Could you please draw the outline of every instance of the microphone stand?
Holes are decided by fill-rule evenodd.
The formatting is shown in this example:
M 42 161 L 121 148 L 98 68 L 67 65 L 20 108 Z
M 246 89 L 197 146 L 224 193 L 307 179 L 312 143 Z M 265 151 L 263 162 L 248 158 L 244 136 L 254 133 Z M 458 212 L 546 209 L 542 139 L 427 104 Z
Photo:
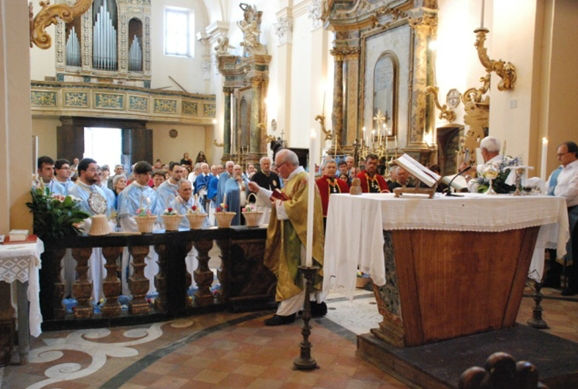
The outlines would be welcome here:
M 467 171 L 471 169 L 473 165 L 471 165 L 471 164 L 461 170 L 449 181 L 447 190 L 445 191 L 445 195 L 449 197 L 463 197 L 463 195 L 456 194 L 452 192 L 452 188 L 451 185 L 455 179 L 463 174 Z

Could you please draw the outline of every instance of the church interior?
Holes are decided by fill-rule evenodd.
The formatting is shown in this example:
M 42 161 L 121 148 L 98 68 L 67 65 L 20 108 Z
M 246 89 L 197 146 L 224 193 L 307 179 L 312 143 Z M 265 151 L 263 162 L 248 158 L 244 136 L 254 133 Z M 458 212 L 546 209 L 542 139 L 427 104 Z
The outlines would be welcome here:
M 262 156 L 273 156 L 276 147 L 286 147 L 306 155 L 314 136 L 319 165 L 325 159 L 353 156 L 357 165 L 372 153 L 389 162 L 405 153 L 427 166 L 438 165 L 442 175 L 455 175 L 460 165 L 480 162 L 479 141 L 488 134 L 500 140 L 506 153 L 530 167 L 527 174 L 545 179 L 558 165 L 556 149 L 563 141 L 576 141 L 578 86 L 574 73 L 578 60 L 578 2 L 571 0 L 257 0 L 250 2 L 227 0 L 54 0 L 50 3 L 0 0 L 0 145 L 4 183 L 0 187 L 0 235 L 15 229 L 32 229 L 32 216 L 26 205 L 38 156 L 73 159 L 107 151 L 124 167 L 139 161 L 177 161 L 186 153 L 192 157 L 203 154 L 211 165 L 231 160 L 243 166 L 257 164 Z M 236 254 L 248 261 L 263 250 L 265 230 L 235 231 L 228 235 L 213 231 L 186 234 L 187 244 L 170 237 L 125 238 L 133 257 L 143 258 L 136 248 L 163 245 L 169 254 L 186 255 L 193 243 L 199 254 L 199 269 L 212 277 L 205 282 L 198 274 L 180 275 L 164 259 L 165 271 L 189 286 L 193 280 L 199 288 L 195 295 L 163 295 L 160 312 L 150 312 L 143 292 L 140 306 L 130 305 L 130 313 L 146 312 L 148 318 L 123 320 L 125 312 L 96 318 L 80 304 L 74 314 L 54 303 L 59 287 L 39 298 L 44 319 L 42 335 L 30 338 L 28 363 L 0 366 L 0 388 L 174 388 L 197 387 L 306 388 L 338 387 L 349 388 L 458 387 L 455 372 L 439 372 L 434 380 L 401 363 L 395 370 L 361 353 L 358 336 L 385 329 L 371 288 L 357 288 L 353 299 L 336 291 L 328 295 L 328 315 L 312 320 L 312 354 L 320 368 L 305 372 L 293 369 L 293 361 L 300 353 L 301 323 L 269 328 L 262 325 L 272 308 L 261 301 L 268 291 L 243 288 L 256 282 L 229 271 L 254 271 L 255 277 L 264 277 L 258 268 L 235 264 Z M 574 360 L 578 336 L 578 297 L 561 297 L 559 289 L 544 287 L 541 292 L 528 282 L 512 319 L 521 328 L 542 312 L 549 328 L 539 331 L 562 339 L 559 368 Z M 14 323 L 17 287 L 0 281 L 0 323 Z M 51 242 L 50 258 L 61 259 L 65 248 L 108 247 L 96 238 L 85 243 Z M 226 286 L 226 302 L 214 304 L 213 275 Z M 571 381 L 550 379 L 550 387 L 571 387 L 559 382 L 578 382 L 576 366 L 570 366 Z M 218 274 L 213 259 L 220 256 L 229 269 Z M 257 300 L 259 309 L 236 309 L 251 299 Z M 42 271 L 60 273 L 60 268 L 44 262 Z M 99 140 L 100 147 L 89 148 L 89 136 Z M 463 370 L 458 357 L 449 359 Z M 531 358 L 521 352 L 515 359 Z M 115 130 L 114 139 L 103 134 Z

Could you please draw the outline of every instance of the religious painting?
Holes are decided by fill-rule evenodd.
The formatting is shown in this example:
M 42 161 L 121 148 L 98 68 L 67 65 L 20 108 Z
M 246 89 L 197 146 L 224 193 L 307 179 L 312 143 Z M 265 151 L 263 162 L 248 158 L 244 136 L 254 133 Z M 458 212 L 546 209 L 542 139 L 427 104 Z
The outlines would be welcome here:
M 397 75 L 398 71 L 397 66 L 397 59 L 394 53 L 387 51 L 381 55 L 375 64 L 373 76 L 373 117 L 380 112 L 383 114 L 387 135 L 391 136 L 395 135 L 396 103 L 397 93 Z
M 376 130 L 374 118 L 379 110 L 386 117 L 387 129 L 391 136 L 397 135 L 399 144 L 405 144 L 408 129 L 409 117 L 409 104 L 410 98 L 409 87 L 412 69 L 411 50 L 411 30 L 408 24 L 400 24 L 385 30 L 368 32 L 362 39 L 362 67 L 363 75 L 361 89 L 362 98 L 361 103 L 362 121 L 359 127 L 366 127 L 368 135 L 372 130 Z

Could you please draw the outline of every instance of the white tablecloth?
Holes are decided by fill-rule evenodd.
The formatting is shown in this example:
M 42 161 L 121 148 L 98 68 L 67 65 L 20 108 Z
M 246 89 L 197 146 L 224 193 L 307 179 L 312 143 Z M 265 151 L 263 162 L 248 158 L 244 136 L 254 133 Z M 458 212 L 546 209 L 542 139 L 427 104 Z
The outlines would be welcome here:
M 39 301 L 39 270 L 41 266 L 40 256 L 44 251 L 44 246 L 41 240 L 37 239 L 36 243 L 10 244 L 0 245 L 0 281 L 11 283 L 17 280 L 23 283 L 28 282 L 27 298 L 30 303 L 29 310 L 29 320 L 30 334 L 36 337 L 41 334 L 41 328 L 42 318 Z
M 463 197 L 446 197 L 439 194 L 432 200 L 421 196 L 405 196 L 396 199 L 393 194 L 365 194 L 354 196 L 347 194 L 335 194 L 330 197 L 328 212 L 325 245 L 324 270 L 324 290 L 340 289 L 349 295 L 354 290 L 357 269 L 370 275 L 377 286 L 385 285 L 385 273 L 383 247 L 383 230 L 409 230 L 413 229 L 432 230 L 498 232 L 537 226 L 541 226 L 531 264 L 529 276 L 539 281 L 542 277 L 544 262 L 544 248 L 549 247 L 556 247 L 560 256 L 566 252 L 565 244 L 569 238 L 567 208 L 564 198 L 549 196 L 526 196 L 467 194 Z

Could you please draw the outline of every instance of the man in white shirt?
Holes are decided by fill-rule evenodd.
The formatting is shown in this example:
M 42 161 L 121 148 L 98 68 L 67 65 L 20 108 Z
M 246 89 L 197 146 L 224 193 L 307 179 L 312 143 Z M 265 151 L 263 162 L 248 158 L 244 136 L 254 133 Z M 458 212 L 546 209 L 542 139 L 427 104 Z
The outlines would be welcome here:
M 186 173 L 186 169 L 181 165 L 176 162 L 171 162 L 169 165 L 169 170 L 170 178 L 161 184 L 157 190 L 157 201 L 156 210 L 160 215 L 163 211 L 163 210 L 169 207 L 171 203 L 177 195 L 180 180 L 184 178 Z
M 562 295 L 573 295 L 578 293 L 578 206 L 578 145 L 574 142 L 568 141 L 559 145 L 557 149 L 557 157 L 561 164 L 550 176 L 548 180 L 548 194 L 558 196 L 565 197 L 568 210 L 570 233 L 570 239 L 567 245 L 567 260 L 574 262 L 570 269 L 568 283 L 567 287 L 562 291 Z
M 37 161 L 37 181 L 33 182 L 33 188 L 43 187 L 48 189 L 51 195 L 66 195 L 67 193 L 66 188 L 54 179 L 54 162 L 52 158 L 47 156 L 40 156 Z

